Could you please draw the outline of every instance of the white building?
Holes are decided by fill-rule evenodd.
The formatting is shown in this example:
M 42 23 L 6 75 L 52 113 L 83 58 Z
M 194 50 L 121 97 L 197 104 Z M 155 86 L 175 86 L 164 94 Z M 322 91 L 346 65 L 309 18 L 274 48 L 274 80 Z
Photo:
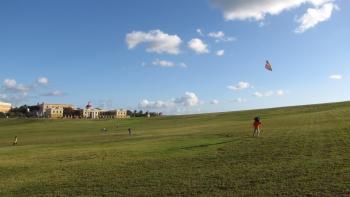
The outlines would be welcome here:
M 93 108 L 91 102 L 88 102 L 88 103 L 82 113 L 84 118 L 96 119 L 101 118 L 116 118 L 120 119 L 124 118 L 128 118 L 127 114 L 127 110 L 123 109 L 109 110 L 104 110 L 97 108 Z
M 101 110 L 99 109 L 94 109 L 92 106 L 91 102 L 88 102 L 88 103 L 85 108 L 85 109 L 82 110 L 83 119 L 84 118 L 89 118 L 94 119 L 99 118 L 99 114 Z

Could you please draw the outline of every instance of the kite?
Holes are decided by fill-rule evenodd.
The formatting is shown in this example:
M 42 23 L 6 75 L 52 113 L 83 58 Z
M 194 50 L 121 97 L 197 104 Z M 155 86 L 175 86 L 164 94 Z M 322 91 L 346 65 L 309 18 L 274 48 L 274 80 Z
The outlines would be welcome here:
M 272 65 L 268 62 L 270 61 L 266 60 L 265 68 L 270 71 L 272 71 Z

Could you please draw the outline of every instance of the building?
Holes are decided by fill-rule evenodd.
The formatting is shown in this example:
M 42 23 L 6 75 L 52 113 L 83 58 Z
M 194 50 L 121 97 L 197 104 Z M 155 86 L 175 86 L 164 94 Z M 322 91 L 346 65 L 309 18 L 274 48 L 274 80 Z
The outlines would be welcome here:
M 57 107 L 55 108 L 50 108 L 45 111 L 44 116 L 48 118 L 63 118 L 63 108 Z
M 128 118 L 127 114 L 127 110 L 123 109 L 117 109 L 115 110 L 110 110 L 102 111 L 100 112 L 100 116 L 98 117 L 103 118 L 114 118 L 121 119 Z
M 0 112 L 6 113 L 10 111 L 12 106 L 10 103 L 0 102 Z
M 104 110 L 97 108 L 93 108 L 91 102 L 88 102 L 88 103 L 82 113 L 84 118 L 96 119 L 103 118 L 119 118 L 117 119 L 127 118 L 127 110 L 122 109 L 110 110 Z
M 83 117 L 83 118 L 98 119 L 100 115 L 100 113 L 102 110 L 97 108 L 93 108 L 91 102 L 89 101 L 82 113 Z
M 123 109 L 119 109 L 115 110 L 116 112 L 116 117 L 114 118 L 122 118 L 120 119 L 124 118 L 128 118 L 127 114 L 127 110 Z
M 49 118 L 62 118 L 63 116 L 64 107 L 65 108 L 74 108 L 74 106 L 69 104 L 53 104 L 41 103 L 43 104 L 38 104 L 39 110 L 38 114 L 39 116 L 43 116 Z

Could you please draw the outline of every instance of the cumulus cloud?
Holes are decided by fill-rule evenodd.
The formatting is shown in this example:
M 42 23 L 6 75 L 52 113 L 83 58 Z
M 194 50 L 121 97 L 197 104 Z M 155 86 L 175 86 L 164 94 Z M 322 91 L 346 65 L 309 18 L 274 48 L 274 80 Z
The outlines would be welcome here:
M 199 100 L 195 93 L 191 92 L 185 92 L 185 95 L 181 97 L 174 100 L 174 104 L 175 103 L 179 105 L 185 106 L 185 107 L 198 105 L 199 101 Z
M 38 93 L 42 87 L 42 85 L 46 85 L 50 82 L 49 81 L 46 77 L 41 77 L 39 78 L 38 78 L 30 84 L 25 85 L 21 83 L 19 83 L 14 79 L 8 78 L 3 81 L 1 86 L 0 87 L 0 99 L 5 100 L 3 101 L 9 102 L 16 105 L 18 104 L 22 104 L 27 100 L 31 98 L 36 98 L 40 96 L 61 96 L 65 94 L 59 91 L 54 91 L 46 94 L 42 94 Z
M 333 80 L 339 80 L 343 79 L 343 76 L 338 74 L 334 74 L 336 75 L 330 75 L 329 78 Z
M 240 97 L 235 99 L 231 102 L 238 103 L 245 103 L 247 100 L 244 98 L 243 98 Z
M 167 101 L 169 102 L 165 101 L 158 100 L 156 101 L 150 101 L 146 99 L 143 99 L 143 100 L 139 102 L 138 107 L 142 109 L 165 109 L 171 107 L 175 106 L 174 105 L 174 103 Z
M 333 10 L 338 8 L 333 2 L 336 0 L 211 0 L 214 6 L 218 7 L 219 9 L 223 10 L 223 16 L 225 20 L 248 20 L 263 21 L 267 15 L 277 15 L 284 11 L 293 9 L 301 6 L 307 4 L 311 6 L 304 15 L 296 21 L 301 25 L 294 31 L 297 33 L 301 33 L 314 26 L 321 22 L 325 21 L 330 18 Z
M 43 96 L 49 96 L 58 97 L 66 95 L 65 93 L 57 90 L 55 91 L 43 94 Z
M 319 7 L 315 8 L 311 8 L 307 9 L 307 11 L 303 16 L 296 20 L 300 24 L 299 27 L 294 31 L 297 33 L 302 33 L 311 28 L 315 26 L 319 23 L 327 20 L 331 17 L 333 10 L 338 8 L 335 4 L 331 3 L 327 3 Z
M 27 92 L 30 90 L 30 87 L 26 86 L 22 84 L 18 84 L 16 80 L 14 79 L 5 79 L 3 82 L 3 86 L 5 90 L 5 91 L 16 92 L 26 93 Z
M 210 104 L 215 105 L 219 104 L 219 101 L 216 99 L 214 99 L 210 101 Z
M 210 53 L 209 52 L 209 51 L 206 44 L 200 39 L 199 38 L 195 38 L 191 40 L 188 43 L 188 48 L 194 51 L 198 54 Z
M 147 52 L 153 52 L 161 54 L 164 53 L 175 55 L 180 53 L 180 46 L 182 42 L 181 38 L 179 36 L 175 35 L 170 35 L 165 33 L 160 30 L 152 30 L 148 32 L 136 31 L 134 31 L 126 35 L 126 42 L 128 46 L 129 49 L 132 49 L 138 46 L 139 44 L 146 43 L 147 46 L 146 49 Z
M 177 67 L 186 68 L 188 67 L 186 63 L 183 62 L 177 63 L 171 61 L 165 60 L 156 59 L 149 64 L 145 63 L 147 62 L 142 62 L 141 65 L 143 67 L 150 65 L 150 66 L 154 66 L 166 68 Z
M 217 56 L 223 56 L 224 54 L 224 50 L 218 50 L 216 53 Z
M 237 40 L 233 37 L 227 37 L 224 32 L 220 31 L 216 32 L 210 32 L 208 35 L 209 37 L 214 38 L 216 42 L 221 42 L 219 41 L 226 42 L 231 42 Z
M 183 68 L 187 68 L 188 67 L 186 63 L 181 62 L 181 63 L 178 64 L 179 66 Z
M 283 11 L 298 7 L 305 3 L 311 4 L 314 6 L 318 6 L 330 1 L 332 0 L 210 0 L 214 5 L 223 10 L 223 15 L 226 20 L 245 20 L 249 19 L 259 21 L 264 19 L 267 14 L 272 15 L 278 15 Z
M 155 60 L 151 63 L 156 66 L 167 67 L 174 67 L 175 65 L 176 64 L 170 61 L 155 59 L 157 60 Z
M 196 32 L 201 36 L 204 37 L 205 36 L 202 30 L 198 28 L 197 30 L 196 28 Z
M 6 79 L 3 81 L 3 85 L 6 87 L 4 88 L 15 88 L 17 85 L 17 83 L 15 79 Z
M 287 93 L 283 90 L 271 91 L 270 89 L 270 91 L 262 92 L 255 92 L 254 91 L 253 96 L 260 98 L 264 97 L 279 96 L 283 96 Z
M 281 90 L 277 90 L 276 93 L 277 96 L 281 96 L 285 95 L 285 91 Z
M 50 82 L 49 81 L 47 77 L 40 77 L 37 79 L 37 83 L 41 85 L 46 85 Z
M 251 85 L 247 82 L 241 81 L 236 85 L 231 85 L 227 87 L 228 89 L 236 91 L 243 90 L 251 87 Z
M 151 110 L 164 110 L 170 112 L 176 112 L 185 110 L 198 105 L 200 104 L 200 101 L 196 94 L 192 92 L 185 92 L 185 95 L 171 100 L 165 101 L 159 100 L 153 101 L 147 100 L 149 99 L 144 99 L 139 102 L 138 106 L 140 109 Z
M 264 93 L 265 98 L 266 97 L 270 97 L 270 96 L 274 95 L 274 92 L 272 91 L 268 91 Z
M 260 92 L 255 92 L 254 91 L 253 96 L 258 97 L 260 98 L 264 96 L 264 94 Z

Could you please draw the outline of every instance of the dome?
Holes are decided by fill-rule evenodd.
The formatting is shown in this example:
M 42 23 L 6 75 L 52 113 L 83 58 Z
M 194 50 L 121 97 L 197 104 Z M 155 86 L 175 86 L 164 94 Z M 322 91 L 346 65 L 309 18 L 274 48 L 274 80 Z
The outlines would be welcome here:
M 86 109 L 91 109 L 92 107 L 92 105 L 90 101 L 89 101 L 87 105 L 86 104 Z

